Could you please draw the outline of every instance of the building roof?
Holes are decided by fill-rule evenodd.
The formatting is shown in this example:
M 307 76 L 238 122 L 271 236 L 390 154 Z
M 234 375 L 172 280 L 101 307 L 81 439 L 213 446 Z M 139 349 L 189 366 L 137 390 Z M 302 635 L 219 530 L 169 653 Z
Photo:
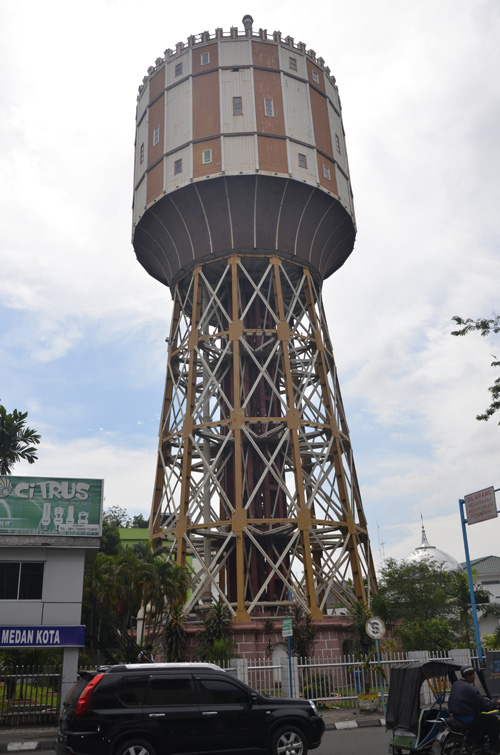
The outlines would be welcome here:
M 471 567 L 476 571 L 478 575 L 500 574 L 500 557 L 498 556 L 489 555 L 477 559 L 471 560 Z M 463 562 L 462 566 L 465 568 L 467 562 Z
M 147 541 L 149 540 L 149 528 L 144 528 L 129 527 L 127 528 L 118 528 L 120 538 L 120 542 L 125 546 L 131 546 L 135 544 L 135 543 Z
M 412 562 L 418 562 L 426 559 L 431 560 L 442 566 L 446 571 L 462 571 L 463 567 L 453 556 L 435 547 L 430 545 L 427 539 L 423 523 L 422 526 L 422 539 L 421 544 L 404 560 Z

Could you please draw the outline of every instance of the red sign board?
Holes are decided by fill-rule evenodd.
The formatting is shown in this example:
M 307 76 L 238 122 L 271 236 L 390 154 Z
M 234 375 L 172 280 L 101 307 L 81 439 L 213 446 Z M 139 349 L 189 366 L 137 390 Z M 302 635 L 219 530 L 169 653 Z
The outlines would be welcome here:
M 465 496 L 465 500 L 467 523 L 472 524 L 496 517 L 498 516 L 496 504 L 494 486 L 490 487 Z

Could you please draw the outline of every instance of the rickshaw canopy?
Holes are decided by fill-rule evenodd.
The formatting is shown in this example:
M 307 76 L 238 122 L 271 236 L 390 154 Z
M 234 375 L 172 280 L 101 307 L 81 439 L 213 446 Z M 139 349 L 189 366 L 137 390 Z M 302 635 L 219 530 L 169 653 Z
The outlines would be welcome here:
M 446 677 L 452 685 L 460 676 L 460 666 L 450 662 L 436 660 L 422 663 L 411 663 L 396 667 L 391 670 L 388 700 L 386 714 L 386 727 L 390 729 L 401 728 L 413 732 L 417 732 L 420 707 L 420 692 L 422 684 L 437 677 Z

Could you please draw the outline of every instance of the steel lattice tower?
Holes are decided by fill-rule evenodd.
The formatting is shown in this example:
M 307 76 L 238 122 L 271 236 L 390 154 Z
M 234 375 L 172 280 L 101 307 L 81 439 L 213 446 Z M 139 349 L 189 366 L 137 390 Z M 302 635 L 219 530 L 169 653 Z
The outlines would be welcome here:
M 369 539 L 321 296 L 322 280 L 341 266 L 354 247 L 355 222 L 338 93 L 333 78 L 321 59 L 278 33 L 253 32 L 250 17 L 244 17 L 245 32 L 201 34 L 155 61 L 138 93 L 133 242 L 138 259 L 150 274 L 172 289 L 173 306 L 155 488 L 150 524 L 151 537 L 193 570 L 193 590 L 187 608 L 215 599 L 226 601 L 236 621 L 246 621 L 257 610 L 277 614 L 292 601 L 301 603 L 316 618 L 321 618 L 332 599 L 346 605 L 355 597 L 366 603 L 367 590 L 376 589 Z

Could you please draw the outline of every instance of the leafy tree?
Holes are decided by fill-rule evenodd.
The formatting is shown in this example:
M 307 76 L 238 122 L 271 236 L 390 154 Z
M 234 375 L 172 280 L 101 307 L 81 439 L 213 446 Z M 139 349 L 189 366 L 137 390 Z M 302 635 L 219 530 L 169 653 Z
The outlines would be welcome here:
M 125 630 L 131 630 L 141 608 L 146 609 L 148 641 L 152 642 L 159 633 L 164 616 L 168 614 L 173 606 L 184 604 L 189 584 L 189 576 L 184 568 L 165 558 L 161 550 L 155 552 L 149 543 L 148 548 L 140 559 L 132 547 L 121 548 L 116 556 L 99 552 L 93 564 L 86 567 L 84 585 L 84 608 L 88 621 L 92 628 L 92 635 L 104 642 L 105 638 L 101 637 L 101 618 L 94 614 L 94 597 L 100 602 L 121 626 Z
M 401 641 L 403 650 L 406 651 L 416 650 L 439 651 L 447 651 L 456 645 L 456 639 L 451 628 L 450 622 L 446 618 L 440 617 L 435 617 L 425 620 L 403 621 L 397 631 L 398 636 Z
M 447 649 L 454 647 L 474 647 L 475 643 L 468 579 L 463 572 L 446 571 L 438 564 L 430 559 L 419 561 L 404 561 L 398 564 L 394 559 L 388 559 L 382 568 L 378 582 L 379 592 L 372 600 L 372 611 L 386 621 L 388 628 L 401 643 L 404 650 Z M 478 611 L 485 613 L 499 613 L 500 607 L 488 603 L 489 591 L 475 588 L 475 595 Z
M 492 334 L 496 334 L 500 333 L 500 315 L 495 315 L 490 319 L 481 318 L 473 321 L 471 318 L 464 319 L 458 316 L 452 318 L 461 328 L 451 333 L 454 336 L 463 336 L 473 331 L 478 331 L 484 337 Z M 492 386 L 488 389 L 492 396 L 492 400 L 489 407 L 481 414 L 476 416 L 476 420 L 482 420 L 486 421 L 500 409 L 500 377 L 497 377 Z M 492 367 L 500 367 L 500 362 L 494 355 L 494 360 L 491 364 Z
M 265 651 L 265 655 L 271 656 L 273 651 L 274 645 L 271 639 L 275 632 L 275 626 L 273 620 L 268 617 L 263 619 L 262 626 L 262 632 L 265 638 L 267 636 L 267 641 Z
M 302 658 L 307 658 L 312 655 L 317 634 L 317 629 L 311 617 L 300 604 L 294 603 L 291 608 L 293 632 L 290 644 L 292 655 Z
M 446 571 L 434 561 L 428 559 L 420 561 L 404 561 L 398 564 L 395 559 L 387 559 L 382 567 L 378 581 L 379 594 L 372 597 L 372 610 L 375 615 L 380 615 L 390 626 L 396 622 L 404 620 L 411 621 L 425 621 L 442 614 L 448 601 L 451 578 L 451 573 Z
M 11 474 L 13 466 L 20 461 L 26 461 L 31 465 L 38 459 L 35 446 L 40 443 L 41 437 L 37 432 L 26 426 L 27 412 L 19 412 L 16 408 L 9 414 L 4 406 L 0 404 L 0 474 L 5 475 Z
M 127 528 L 131 526 L 131 521 L 126 510 L 116 505 L 112 505 L 103 513 L 103 520 L 112 526 L 119 528 Z
M 197 655 L 199 660 L 207 662 L 217 662 L 226 661 L 232 658 L 238 657 L 237 645 L 232 636 L 232 622 L 230 613 L 226 604 L 219 600 L 211 606 L 203 623 L 203 629 L 197 633 L 198 646 L 197 651 Z
M 495 629 L 495 631 L 488 635 L 482 635 L 482 644 L 485 649 L 489 650 L 493 650 L 500 649 L 500 626 Z
M 149 528 L 149 521 L 144 518 L 142 514 L 138 514 L 140 515 L 135 515 L 132 520 L 132 527 L 137 528 L 141 528 L 145 529 Z
M 102 528 L 102 533 L 100 543 L 99 551 L 107 555 L 117 555 L 120 548 L 120 535 L 117 527 L 112 525 L 103 517 Z
M 471 647 L 475 645 L 475 635 L 471 605 L 468 577 L 465 573 L 453 572 L 450 587 L 450 593 L 448 607 L 450 611 L 452 627 L 458 646 Z M 491 593 L 483 588 L 474 587 L 474 596 L 478 612 L 484 615 L 497 613 L 499 607 L 495 604 L 489 604 L 489 598 Z

